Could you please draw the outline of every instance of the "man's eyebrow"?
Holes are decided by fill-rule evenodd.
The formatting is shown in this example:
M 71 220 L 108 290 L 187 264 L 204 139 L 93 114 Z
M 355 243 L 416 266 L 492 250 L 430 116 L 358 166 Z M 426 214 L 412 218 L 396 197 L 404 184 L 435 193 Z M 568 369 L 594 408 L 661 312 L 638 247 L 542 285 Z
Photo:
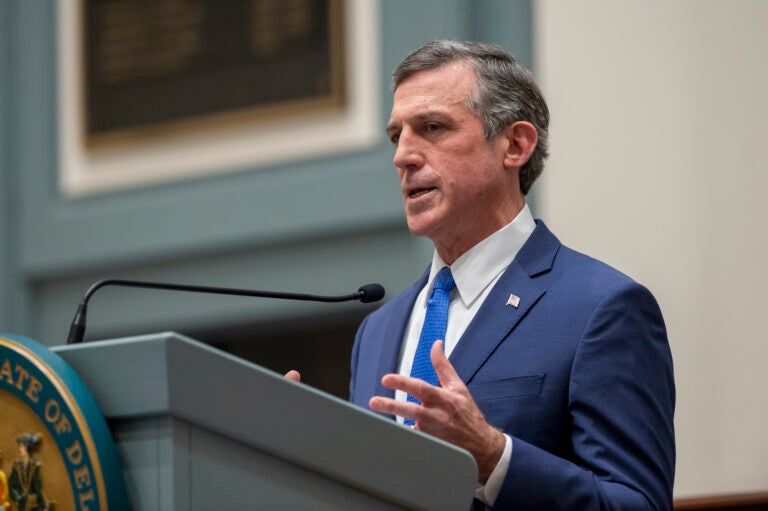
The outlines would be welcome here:
M 411 117 L 410 121 L 420 122 L 431 121 L 439 121 L 443 122 L 450 121 L 451 117 L 444 113 L 434 110 L 428 111 L 416 114 Z M 401 123 L 398 121 L 390 121 L 387 126 L 386 129 L 387 134 L 392 134 L 401 128 Z
M 415 120 L 420 121 L 437 120 L 442 121 L 446 121 L 450 119 L 450 117 L 444 113 L 439 111 L 433 110 L 418 114 L 414 116 Z

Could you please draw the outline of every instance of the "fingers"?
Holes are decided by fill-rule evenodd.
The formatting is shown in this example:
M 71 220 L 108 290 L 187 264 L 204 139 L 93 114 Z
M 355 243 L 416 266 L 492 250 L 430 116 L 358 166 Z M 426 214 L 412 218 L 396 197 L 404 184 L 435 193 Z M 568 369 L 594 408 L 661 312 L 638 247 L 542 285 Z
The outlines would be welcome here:
M 299 372 L 295 370 L 289 370 L 284 376 L 284 378 L 292 381 L 299 382 L 301 381 L 301 376 Z
M 382 384 L 386 387 L 395 390 L 400 390 L 416 398 L 423 403 L 428 404 L 439 401 L 440 388 L 431 385 L 421 379 L 409 377 L 397 374 L 387 374 L 382 379 Z
M 444 387 L 449 387 L 459 382 L 463 387 L 463 382 L 446 356 L 443 347 L 443 341 L 439 340 L 432 345 L 430 356 L 436 374 L 440 383 Z
M 402 391 L 420 400 L 422 404 L 377 396 L 370 399 L 369 406 L 373 411 L 398 416 L 416 421 L 416 429 L 463 448 L 470 452 L 477 462 L 479 473 L 479 481 L 484 485 L 500 457 L 506 444 L 506 440 L 502 432 L 492 427 L 487 421 L 460 377 L 444 353 L 442 341 L 435 341 L 429 354 L 441 386 L 434 386 L 422 380 L 395 374 L 384 375 L 381 382 L 387 388 Z
M 381 413 L 389 414 L 402 417 L 413 420 L 418 421 L 422 407 L 416 403 L 404 401 L 397 401 L 393 399 L 379 396 L 375 396 L 369 400 L 369 406 L 371 410 Z
M 445 355 L 443 348 L 443 341 L 438 340 L 431 347 L 430 357 L 441 386 L 434 386 L 420 379 L 394 374 L 385 375 L 382 379 L 382 383 L 385 387 L 396 390 L 400 390 L 416 398 L 425 405 L 436 404 L 444 400 L 441 388 L 453 388 L 462 392 L 466 388 L 461 379 Z

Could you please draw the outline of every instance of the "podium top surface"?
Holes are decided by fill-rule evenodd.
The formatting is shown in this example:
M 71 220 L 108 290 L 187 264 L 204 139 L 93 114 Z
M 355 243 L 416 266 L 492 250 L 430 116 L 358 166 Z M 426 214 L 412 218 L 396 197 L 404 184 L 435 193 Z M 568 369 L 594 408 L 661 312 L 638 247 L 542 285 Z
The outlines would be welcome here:
M 466 451 L 401 425 L 306 385 L 287 380 L 277 373 L 175 333 L 150 335 L 52 348 L 75 369 L 88 386 L 108 420 L 167 415 L 181 419 L 374 494 L 385 495 L 416 509 L 467 510 L 478 478 L 474 460 Z

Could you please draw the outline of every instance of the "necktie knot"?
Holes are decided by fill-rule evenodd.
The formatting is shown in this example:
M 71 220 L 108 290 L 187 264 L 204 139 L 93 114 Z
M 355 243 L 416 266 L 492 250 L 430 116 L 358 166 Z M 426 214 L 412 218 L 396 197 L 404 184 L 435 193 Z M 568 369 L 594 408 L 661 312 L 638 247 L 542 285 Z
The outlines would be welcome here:
M 434 284 L 434 288 L 435 290 L 439 289 L 448 293 L 452 292 L 452 291 L 456 286 L 451 272 L 450 267 L 446 266 L 439 271 L 436 277 Z

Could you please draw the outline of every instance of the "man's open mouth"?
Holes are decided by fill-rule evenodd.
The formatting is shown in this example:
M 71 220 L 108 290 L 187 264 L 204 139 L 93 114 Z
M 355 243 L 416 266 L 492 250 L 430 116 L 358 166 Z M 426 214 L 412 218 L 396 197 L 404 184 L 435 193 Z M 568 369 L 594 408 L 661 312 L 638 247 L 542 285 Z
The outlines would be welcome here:
M 434 189 L 436 188 L 433 187 L 429 188 L 419 188 L 411 191 L 408 195 L 409 198 L 416 198 L 421 196 L 431 191 L 436 190 Z

